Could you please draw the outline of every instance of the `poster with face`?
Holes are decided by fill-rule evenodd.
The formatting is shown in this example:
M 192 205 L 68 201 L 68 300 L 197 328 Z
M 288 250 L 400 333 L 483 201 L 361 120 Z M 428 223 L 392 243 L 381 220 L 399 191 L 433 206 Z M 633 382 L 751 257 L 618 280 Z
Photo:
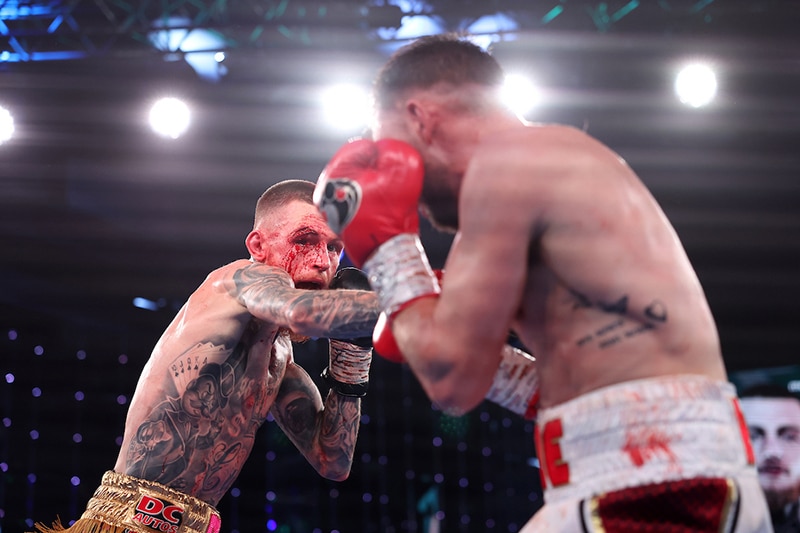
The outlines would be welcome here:
M 800 526 L 800 366 L 784 367 L 743 371 L 731 374 L 731 381 L 736 385 L 755 454 L 759 480 L 767 498 L 776 531 L 794 531 L 780 527 L 791 523 Z

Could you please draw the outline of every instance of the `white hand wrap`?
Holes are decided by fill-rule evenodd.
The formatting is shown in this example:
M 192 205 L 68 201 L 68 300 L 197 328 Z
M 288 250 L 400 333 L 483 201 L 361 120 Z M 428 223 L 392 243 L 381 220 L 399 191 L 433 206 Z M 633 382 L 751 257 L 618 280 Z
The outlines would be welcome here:
M 366 348 L 340 340 L 330 339 L 329 344 L 330 348 L 329 353 L 329 375 L 338 382 L 346 384 L 358 384 L 367 382 L 369 379 L 369 371 L 372 359 L 372 348 Z
M 539 379 L 535 359 L 530 355 L 509 345 L 505 345 L 502 351 L 500 364 L 491 387 L 485 398 L 514 412 L 528 419 L 535 417 L 536 406 L 538 402 L 539 388 Z
M 416 234 L 400 234 L 382 244 L 364 264 L 364 270 L 367 274 L 371 286 L 377 294 L 381 307 L 390 317 L 407 303 L 422 296 L 439 294 L 441 290 L 437 278 L 433 272 L 419 238 Z

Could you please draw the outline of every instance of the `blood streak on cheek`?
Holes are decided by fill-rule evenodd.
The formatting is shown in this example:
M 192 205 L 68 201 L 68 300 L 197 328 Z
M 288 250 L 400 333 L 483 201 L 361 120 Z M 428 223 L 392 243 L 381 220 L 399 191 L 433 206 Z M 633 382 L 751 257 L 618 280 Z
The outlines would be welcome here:
M 305 255 L 301 253 L 302 246 L 296 245 L 288 251 L 284 257 L 282 267 L 291 275 L 293 275 L 298 266 L 298 263 L 302 261 L 302 256 Z

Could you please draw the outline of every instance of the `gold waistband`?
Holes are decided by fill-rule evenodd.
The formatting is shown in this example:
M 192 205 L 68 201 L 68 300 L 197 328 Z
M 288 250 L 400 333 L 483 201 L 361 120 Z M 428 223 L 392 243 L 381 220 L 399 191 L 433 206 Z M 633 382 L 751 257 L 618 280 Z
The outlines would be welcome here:
M 87 505 L 81 519 L 93 520 L 129 529 L 133 532 L 150 533 L 154 532 L 169 533 L 219 533 L 221 524 L 218 511 L 212 506 L 194 497 L 157 483 L 109 471 L 103 475 L 102 482 Z

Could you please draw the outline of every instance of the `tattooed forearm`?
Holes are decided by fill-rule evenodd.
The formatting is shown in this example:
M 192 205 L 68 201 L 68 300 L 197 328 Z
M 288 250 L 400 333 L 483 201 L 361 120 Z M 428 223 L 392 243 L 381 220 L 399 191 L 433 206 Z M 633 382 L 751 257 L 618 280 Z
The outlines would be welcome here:
M 360 421 L 360 398 L 343 396 L 331 391 L 325 403 L 325 411 L 321 427 L 320 442 L 323 454 L 330 464 L 334 465 L 338 471 L 349 471 L 351 465 L 356 443 Z
M 323 404 L 316 386 L 304 371 L 294 370 L 294 376 L 284 379 L 273 407 L 273 414 L 280 427 L 320 474 L 331 479 L 344 479 L 350 471 L 360 419 L 360 399 L 341 396 L 332 391 Z
M 234 274 L 233 285 L 234 296 L 255 316 L 290 329 L 296 333 L 311 336 L 323 336 L 344 338 L 371 335 L 379 313 L 377 298 L 371 291 L 341 290 L 337 291 L 317 290 L 303 290 L 294 288 L 288 276 L 278 273 L 273 269 L 256 264 L 242 268 Z

